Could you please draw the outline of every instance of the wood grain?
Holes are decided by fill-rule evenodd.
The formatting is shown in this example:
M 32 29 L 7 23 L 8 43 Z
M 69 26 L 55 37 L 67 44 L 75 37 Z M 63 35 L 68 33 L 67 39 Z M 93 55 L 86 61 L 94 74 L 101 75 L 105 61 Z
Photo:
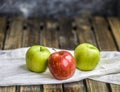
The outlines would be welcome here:
M 22 27 L 23 23 L 23 19 L 20 17 L 15 17 L 14 19 L 13 17 L 10 23 L 10 29 L 8 30 L 7 31 L 5 42 L 4 47 L 4 49 L 14 49 L 22 46 L 22 33 L 23 29 L 22 31 L 23 25 Z M 9 86 L 7 87 L 1 87 L 0 90 L 2 92 L 15 92 L 16 90 L 16 86 Z
M 42 43 L 40 44 L 44 44 L 42 45 L 50 47 L 55 48 L 59 48 L 58 39 L 57 28 L 56 30 L 57 26 L 56 21 L 54 20 L 48 20 L 45 22 L 44 29 L 42 31 L 42 36 L 41 40 L 42 38 Z M 44 85 L 43 86 L 44 92 L 63 92 L 62 85 L 63 84 L 55 84 L 49 85 L 51 84 L 46 84 Z
M 113 17 L 109 17 L 108 20 L 110 26 L 109 26 L 111 30 L 111 31 L 113 34 L 113 38 L 115 41 L 117 45 L 119 51 L 120 49 L 120 19 L 118 18 Z
M 85 42 L 93 44 L 98 47 L 100 51 L 105 50 L 109 50 L 113 51 L 120 50 L 120 23 L 120 19 L 115 17 L 109 17 L 106 19 L 102 17 L 93 17 L 89 19 L 87 18 L 77 17 L 73 19 L 66 18 L 62 18 L 58 20 L 48 19 L 45 20 L 37 18 L 30 18 L 25 20 L 21 17 L 12 17 L 8 23 L 8 19 L 4 17 L 0 17 L 0 49 L 13 49 L 21 47 L 26 47 L 34 45 L 42 45 L 54 48 L 69 49 L 70 49 L 74 50 L 77 45 Z M 58 84 L 32 85 L 8 86 L 0 87 L 0 92 L 120 92 L 120 85 L 106 83 L 95 81 L 88 79 L 86 79 L 81 81 L 70 83 Z
M 2 50 L 4 45 L 5 33 L 6 30 L 5 29 L 7 24 L 6 23 L 6 18 L 4 17 L 5 18 L 1 17 L 0 18 L 0 49 Z M 8 92 L 9 88 L 12 89 L 14 87 L 10 88 L 12 87 L 7 88 L 5 87 L 0 87 L 0 92 Z
M 87 43 L 85 42 L 90 43 L 94 45 L 97 46 L 96 39 L 94 35 L 95 35 L 92 29 L 91 28 L 90 22 L 89 19 L 85 18 L 76 18 L 75 20 L 77 28 L 77 33 L 79 42 L 82 43 Z M 88 79 L 84 80 L 86 81 L 87 89 L 88 90 L 90 91 L 88 92 L 107 92 L 108 90 L 106 84 L 101 82 L 95 81 Z
M 26 46 L 39 45 L 40 43 L 40 19 L 38 18 L 29 18 L 25 23 L 26 26 L 24 32 L 23 37 L 24 35 L 23 39 L 23 43 L 24 47 Z
M 93 22 L 94 27 L 96 32 L 95 32 L 97 36 L 98 37 L 97 42 L 101 43 L 105 43 L 103 44 L 99 44 L 100 51 L 101 50 L 111 50 L 109 51 L 113 50 L 117 50 L 113 37 L 109 29 L 108 30 L 108 25 L 104 18 L 98 17 L 96 17 L 94 21 L 95 21 L 95 25 Z M 120 87 L 119 85 L 116 85 L 110 84 L 111 87 L 110 90 L 112 89 L 112 92 L 115 87 L 116 91 L 115 92 L 119 91 L 119 86 Z M 99 31 L 102 31 L 102 36 L 98 35 Z M 112 27 L 113 27 L 112 23 L 113 25 L 114 21 L 113 24 L 111 20 L 108 21 L 111 23 L 111 28 Z M 108 40 L 103 40 L 101 39 L 102 37 L 106 39 Z M 111 31 L 115 31 L 114 28 L 112 28 L 113 30 Z M 120 38 L 116 37 L 114 38 L 118 39 Z M 116 36 L 115 33 L 114 36 Z M 117 25 L 119 25 L 118 23 Z M 116 89 L 117 87 L 118 89 Z M 98 26 L 100 27 L 97 27 Z M 119 32 L 118 33 L 119 35 Z M 105 44 L 106 43 L 108 44 Z
M 64 86 L 63 90 L 64 88 L 64 92 L 86 92 L 86 89 L 84 84 L 83 81 L 80 81 L 80 82 L 66 83 L 65 82 Z
M 43 44 L 45 46 L 56 48 L 60 47 L 59 46 L 58 41 L 58 36 L 57 23 L 55 20 L 47 20 L 43 22 L 44 26 L 44 29 L 42 31 L 42 35 L 41 40 L 42 38 L 41 44 Z
M 109 17 L 108 20 L 110 27 L 110 28 L 112 32 L 114 37 L 113 37 L 117 46 L 116 45 L 116 50 L 119 50 L 120 52 L 120 19 L 118 18 L 113 17 Z M 120 90 L 120 85 L 112 84 L 110 84 L 112 92 L 119 92 Z
M 20 87 L 20 92 L 41 92 L 42 89 L 41 89 L 39 85 L 35 85 L 25 86 L 26 85 Z
M 94 34 L 94 32 L 92 30 L 91 25 L 88 18 L 84 18 L 78 17 L 74 19 L 75 24 L 77 29 L 76 29 L 78 40 L 79 43 L 77 44 L 84 43 L 89 43 L 94 45 L 97 46 L 96 40 Z
M 111 33 L 109 29 L 108 24 L 104 18 L 102 17 L 96 17 L 92 18 L 92 23 L 93 29 L 95 33 L 95 35 L 97 42 L 98 45 L 100 50 L 116 50 L 116 47 L 113 39 L 111 35 Z
M 60 26 L 59 35 L 59 40 L 60 48 L 65 49 L 70 49 L 74 50 L 77 44 L 76 34 L 74 34 L 74 30 L 72 30 L 72 25 L 71 21 L 73 20 L 63 19 L 61 20 L 59 20 L 59 28 Z M 80 92 L 78 91 L 82 92 L 85 92 L 85 87 L 83 83 L 83 81 L 79 81 L 81 82 L 70 83 L 64 84 L 63 85 L 64 92 Z
M 25 47 L 29 47 L 35 45 L 39 45 L 40 43 L 40 27 L 39 23 L 40 23 L 39 19 L 35 18 L 31 18 L 26 21 L 28 23 L 24 23 L 26 24 L 26 28 L 24 29 L 22 42 L 22 46 Z M 20 86 L 19 90 L 21 91 L 19 92 L 41 92 L 43 90 L 42 85 L 22 85 L 24 86 Z
M 3 49 L 4 41 L 5 37 L 6 33 L 5 35 L 6 32 L 7 20 L 5 17 L 0 17 L 0 49 Z
M 3 86 L 5 87 L 0 87 L 0 92 L 15 92 L 16 91 L 16 87 L 15 86 L 11 86 L 7 87 Z
M 22 44 L 22 38 L 23 24 L 23 18 L 21 17 L 16 17 L 12 18 L 12 19 L 10 23 L 10 27 L 7 31 L 6 39 L 4 48 L 7 49 L 9 49 L 18 48 L 22 46 L 21 42 Z
M 109 84 L 111 85 L 111 88 L 112 92 L 120 92 L 120 85 L 113 84 Z
M 72 20 L 65 18 L 61 19 L 59 21 L 59 44 L 60 48 L 65 49 L 75 49 L 76 45 L 77 45 L 77 41 L 76 34 L 74 30 L 72 30 Z

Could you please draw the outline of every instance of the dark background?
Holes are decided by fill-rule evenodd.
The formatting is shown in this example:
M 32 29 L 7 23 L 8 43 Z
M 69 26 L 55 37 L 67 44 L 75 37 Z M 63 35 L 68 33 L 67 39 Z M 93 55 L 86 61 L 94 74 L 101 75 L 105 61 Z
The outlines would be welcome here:
M 118 0 L 86 0 L 0 0 L 0 15 L 11 16 L 21 15 L 25 17 L 25 18 L 32 17 L 55 17 L 53 18 L 66 17 L 83 16 L 115 16 L 120 16 L 120 12 L 119 14 L 120 8 L 120 1 Z

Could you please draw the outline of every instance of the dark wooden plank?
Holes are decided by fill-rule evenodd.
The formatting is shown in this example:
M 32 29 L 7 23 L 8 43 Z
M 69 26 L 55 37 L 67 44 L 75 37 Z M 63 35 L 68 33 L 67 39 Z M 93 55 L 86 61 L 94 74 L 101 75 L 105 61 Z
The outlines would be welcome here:
M 100 17 L 95 17 L 94 19 L 93 17 L 92 23 L 93 21 L 93 26 L 96 38 L 97 42 L 98 45 L 100 50 L 116 50 L 116 47 L 113 39 L 111 35 L 111 33 L 108 27 L 108 25 L 104 18 Z
M 22 43 L 22 38 L 23 24 L 23 18 L 21 17 L 16 17 L 12 19 L 10 23 L 10 28 L 8 29 L 6 39 L 4 48 L 7 49 L 9 49 L 18 48 L 22 46 L 21 41 Z
M 3 47 L 5 36 L 7 23 L 7 19 L 4 17 L 0 17 L 0 49 L 4 48 Z
M 20 91 L 17 92 L 43 92 L 41 90 L 43 89 L 39 87 L 41 86 L 37 85 L 31 85 L 29 86 L 22 86 L 20 87 Z
M 91 92 L 110 92 L 110 89 L 106 86 L 108 85 L 102 82 L 95 81 L 88 79 L 87 81 L 86 79 L 87 89 L 88 91 Z
M 64 19 L 60 19 L 59 22 L 59 44 L 62 49 L 74 49 L 77 43 L 77 41 L 76 34 L 74 30 L 72 30 L 72 19 L 62 18 Z
M 120 50 L 120 19 L 118 18 L 113 17 L 115 18 L 111 17 L 110 17 L 109 16 L 108 21 L 110 25 L 110 28 L 113 34 L 114 38 L 116 42 L 116 44 L 118 48 L 117 50 Z M 119 92 L 120 90 L 120 85 L 112 84 L 110 84 L 112 92 Z
M 26 26 L 24 29 L 23 36 L 22 46 L 24 47 L 28 47 L 34 45 L 39 45 L 40 43 L 40 23 L 39 19 L 35 18 L 30 18 L 32 19 L 28 19 L 26 22 L 28 23 L 25 23 L 25 27 Z M 19 87 L 20 91 L 21 92 L 41 92 L 42 90 L 42 85 L 23 85 L 25 86 L 21 86 Z
M 5 30 L 6 24 L 6 18 L 4 17 L 0 17 L 0 49 L 4 48 L 3 47 L 4 39 L 5 35 L 5 31 L 7 30 Z M 10 88 L 0 87 L 0 92 L 4 92 L 8 92 L 9 88 L 12 89 L 9 87 Z M 12 86 L 12 88 L 13 88 L 13 87 Z M 8 91 L 6 91 L 6 90 L 7 90 Z
M 117 48 L 116 48 L 114 40 L 108 27 L 108 25 L 105 19 L 101 17 L 97 17 L 93 19 L 93 23 L 95 34 L 97 38 L 98 46 L 100 50 L 117 50 Z M 111 86 L 113 88 L 109 88 L 111 89 L 115 88 Z M 111 83 L 110 85 L 112 85 Z
M 23 25 L 22 26 L 23 22 L 23 19 L 19 17 L 14 17 L 13 19 L 12 17 L 12 21 L 11 19 L 9 30 L 7 30 L 6 39 L 5 40 L 4 49 L 13 49 L 23 46 L 21 45 L 22 43 L 21 44 L 22 38 L 22 33 L 23 29 L 22 31 Z M 1 87 L 0 90 L 2 89 L 2 91 L 0 92 L 15 92 L 16 90 L 16 86 L 9 86 L 11 87 L 7 86 L 9 87 Z
M 112 84 L 111 83 L 111 88 L 112 92 L 120 92 L 120 85 Z
M 60 48 L 65 49 L 70 49 L 74 50 L 75 46 L 76 48 L 77 42 L 76 33 L 73 29 L 72 31 L 72 20 L 66 19 L 61 19 L 63 20 L 59 20 L 59 40 Z M 79 81 L 81 82 L 67 83 L 63 84 L 63 86 L 64 92 L 85 92 L 85 87 L 83 83 L 83 81 Z
M 5 35 L 6 29 L 5 31 L 6 27 L 7 19 L 4 17 L 0 17 L 0 49 L 2 49 L 4 44 L 4 41 L 5 37 L 4 39 Z M 15 87 L 14 87 L 10 86 L 12 87 L 0 87 L 0 92 L 15 92 Z
M 54 48 L 58 48 L 59 44 L 58 43 L 58 33 L 56 27 L 57 29 L 57 22 L 54 20 L 47 20 L 45 24 L 44 22 L 44 27 L 42 31 L 42 35 L 41 40 L 42 38 L 41 44 L 45 46 Z M 49 84 L 45 84 L 44 86 L 43 84 L 43 91 L 46 92 L 63 92 L 62 85 L 63 84 L 51 84 L 53 85 Z
M 92 32 L 89 22 L 88 24 L 88 20 L 80 18 L 80 20 L 76 19 L 75 22 L 77 27 L 77 31 L 72 30 L 71 23 L 71 21 L 65 20 L 63 18 L 63 20 L 59 22 L 60 26 L 59 35 L 56 29 L 57 24 L 52 21 L 53 22 L 50 21 L 46 22 L 46 27 L 41 32 L 40 29 L 40 24 L 38 19 L 33 19 L 28 22 L 28 26 L 27 27 L 24 31 L 24 33 L 22 33 L 23 29 L 23 19 L 19 17 L 20 18 L 13 18 L 11 22 L 10 23 L 10 28 L 8 29 L 5 41 L 5 45 L 3 48 L 4 39 L 5 35 L 3 31 L 2 33 L 1 30 L 5 30 L 6 26 L 6 19 L 2 19 L 0 22 L 2 26 L 0 26 L 0 38 L 1 36 L 0 43 L 1 48 L 8 49 L 19 48 L 17 47 L 27 46 L 31 46 L 37 44 L 39 44 L 55 48 L 58 48 L 60 45 L 60 48 L 69 49 L 74 49 L 74 47 L 80 43 L 87 42 L 91 43 L 99 47 L 100 50 L 117 50 L 115 45 L 114 40 L 116 40 L 116 44 L 118 48 L 118 50 L 120 50 L 119 33 L 119 20 L 117 19 L 112 18 L 108 18 L 109 23 L 114 37 L 116 39 L 113 39 L 110 31 L 108 28 L 108 25 L 104 19 L 105 18 L 97 17 L 93 18 L 92 21 L 93 30 Z M 64 92 L 62 91 L 69 92 L 83 92 L 88 91 L 93 92 L 106 92 L 110 90 L 108 88 L 107 90 L 107 85 L 105 83 L 94 81 L 88 79 L 86 80 L 87 90 L 86 89 L 86 88 L 83 81 L 72 83 L 68 83 L 61 85 L 63 84 L 59 84 L 49 85 L 48 84 L 41 86 L 42 85 L 28 86 L 20 86 L 20 88 L 16 89 L 18 87 L 13 86 L 9 87 L 0 87 L 0 92 L 13 92 L 17 91 L 24 92 L 31 92 L 29 91 L 40 92 L 42 91 L 47 92 Z M 119 92 L 120 88 L 120 86 L 118 85 L 110 84 L 110 85 L 112 92 Z M 78 40 L 76 36 L 76 34 L 78 36 Z M 95 32 L 95 37 L 94 35 Z M 4 24 L 5 22 L 5 26 Z M 117 29 L 117 33 L 116 31 Z M 11 41 L 12 39 L 12 43 Z M 96 42 L 97 40 L 97 44 Z
M 86 18 L 76 18 L 75 21 L 77 28 L 77 34 L 79 42 L 78 44 L 81 43 L 87 43 L 85 42 L 90 43 L 94 45 L 97 46 L 96 40 L 94 34 L 94 33 L 91 28 L 91 26 L 89 20 Z M 107 92 L 108 90 L 105 83 L 100 82 L 91 80 L 89 79 L 84 80 L 86 81 L 87 89 L 89 92 Z
M 48 20 L 50 19 L 46 20 L 43 24 L 44 24 L 44 27 L 42 31 L 42 35 L 41 40 L 42 38 L 41 43 L 42 44 L 45 46 L 56 48 L 58 48 L 59 44 L 58 46 L 58 37 L 57 26 L 57 22 L 54 20 Z
M 95 45 L 96 46 L 97 46 L 95 37 L 93 32 L 88 18 L 84 18 L 76 17 L 74 21 L 76 26 L 76 30 L 78 39 L 78 44 L 83 43 L 90 43 Z
M 39 45 L 40 43 L 40 21 L 39 20 L 41 19 L 35 18 L 31 18 L 27 20 L 25 26 L 26 26 L 24 32 L 23 37 L 24 35 L 23 40 L 23 46 L 25 47 L 26 46 Z
M 62 85 L 63 84 L 46 84 L 44 85 L 43 86 L 43 87 L 44 90 L 42 91 L 47 92 L 63 92 Z
M 11 86 L 7 87 L 0 87 L 0 92 L 15 92 L 16 91 L 15 86 Z
M 118 18 L 113 17 L 109 17 L 108 19 L 109 25 L 110 23 L 110 28 L 112 32 L 117 45 L 119 51 L 120 49 L 120 19 Z
M 85 85 L 84 86 L 83 81 L 78 82 L 68 83 L 64 84 L 64 92 L 86 92 Z

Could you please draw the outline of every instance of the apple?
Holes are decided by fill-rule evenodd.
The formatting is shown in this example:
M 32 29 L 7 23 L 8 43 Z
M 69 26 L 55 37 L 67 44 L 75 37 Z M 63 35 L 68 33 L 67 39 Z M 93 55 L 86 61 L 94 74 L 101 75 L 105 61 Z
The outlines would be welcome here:
M 45 71 L 47 67 L 48 63 L 48 59 L 50 55 L 50 51 L 45 47 L 40 45 L 35 45 L 33 46 L 32 46 L 27 50 L 26 55 L 26 65 L 29 70 L 35 72 L 39 72 L 40 73 Z
M 75 59 L 70 52 L 62 50 L 61 51 L 57 51 L 51 54 L 48 60 L 48 67 L 51 73 L 56 79 L 60 80 L 64 80 L 69 78 L 72 77 L 75 72 L 76 68 L 76 63 Z
M 93 70 L 97 65 L 100 60 L 100 52 L 97 47 L 96 47 L 93 45 L 89 43 L 83 43 L 79 45 L 75 48 L 74 55 L 76 60 L 77 68 L 81 70 L 87 70 L 85 71 Z

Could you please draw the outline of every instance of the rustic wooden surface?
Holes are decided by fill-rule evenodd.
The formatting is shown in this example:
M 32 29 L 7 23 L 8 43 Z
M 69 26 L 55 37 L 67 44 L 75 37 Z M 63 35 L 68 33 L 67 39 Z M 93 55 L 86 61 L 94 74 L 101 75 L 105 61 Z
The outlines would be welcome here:
M 120 51 L 120 19 L 118 18 L 111 17 L 107 18 L 99 17 L 84 18 L 78 17 L 71 19 L 66 18 L 62 18 L 57 20 L 53 19 L 46 19 L 34 18 L 24 19 L 21 17 L 8 18 L 4 17 L 0 17 L 0 49 L 4 50 L 5 49 L 13 49 L 23 47 L 31 46 L 37 44 L 55 48 L 68 49 L 72 49 L 72 50 L 79 44 L 84 42 L 88 42 L 95 45 L 96 46 L 102 51 L 103 50 L 112 50 L 110 51 L 116 50 Z M 15 86 L 17 85 L 11 86 L 6 86 L 8 87 L 2 86 L 0 88 L 0 92 L 120 92 L 120 85 L 111 84 L 102 82 L 95 81 L 88 79 L 87 79 L 80 81 L 71 83 L 59 84 L 47 85 L 49 84 L 43 85 L 23 85 Z

